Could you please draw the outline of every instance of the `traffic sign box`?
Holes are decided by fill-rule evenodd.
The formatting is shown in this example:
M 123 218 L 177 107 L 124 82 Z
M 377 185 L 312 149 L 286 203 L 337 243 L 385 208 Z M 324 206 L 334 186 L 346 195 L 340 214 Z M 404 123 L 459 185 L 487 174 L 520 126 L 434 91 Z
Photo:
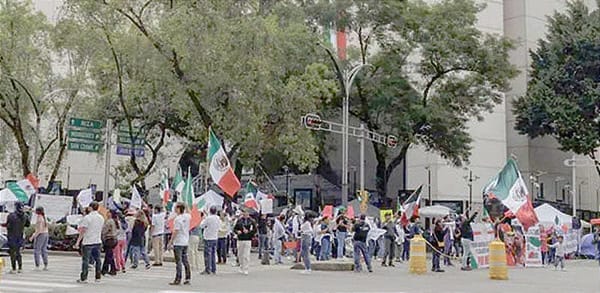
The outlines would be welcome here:
M 87 128 L 94 129 L 101 129 L 104 127 L 104 123 L 101 121 L 84 119 L 80 118 L 70 118 L 69 121 L 69 125 L 75 127 Z
M 69 130 L 68 131 L 68 137 L 74 139 L 78 139 L 94 141 L 100 141 L 103 135 L 99 132 L 90 131 L 82 130 L 75 130 L 71 129 Z
M 68 144 L 68 150 L 78 151 L 91 152 L 99 152 L 103 144 L 99 143 L 87 142 L 77 142 L 69 141 Z

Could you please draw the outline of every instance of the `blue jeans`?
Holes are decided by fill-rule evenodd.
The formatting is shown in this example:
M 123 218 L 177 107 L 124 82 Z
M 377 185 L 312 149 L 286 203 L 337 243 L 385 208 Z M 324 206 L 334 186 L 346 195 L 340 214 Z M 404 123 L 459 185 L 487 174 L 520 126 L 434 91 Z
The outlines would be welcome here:
M 82 250 L 82 267 L 81 265 L 82 270 L 80 276 L 80 280 L 84 281 L 87 280 L 88 274 L 88 267 L 90 262 L 90 258 L 94 259 L 95 271 L 95 279 L 98 280 L 101 278 L 101 266 L 102 264 L 100 258 L 100 250 L 101 244 L 93 244 L 89 245 L 83 245 Z
M 259 258 L 262 258 L 262 254 L 268 250 L 268 235 L 264 234 L 259 234 L 259 241 L 258 246 L 259 254 Z
M 320 260 L 328 260 L 330 259 L 331 249 L 331 245 L 330 236 L 324 236 L 321 241 L 320 258 Z
M 432 265 L 432 269 L 433 271 L 441 269 L 440 268 L 440 253 L 439 253 L 435 251 L 433 252 Z M 436 249 L 437 249 L 439 250 L 440 249 L 436 247 Z
M 403 243 L 403 248 L 402 257 L 401 257 L 403 261 L 408 261 L 410 257 L 410 239 L 405 239 L 405 240 Z
M 311 269 L 310 256 L 310 250 L 312 242 L 312 237 L 309 235 L 304 235 L 302 236 L 301 245 L 301 256 L 306 270 L 310 270 Z
M 191 278 L 191 272 L 187 254 L 187 246 L 174 246 L 174 256 L 176 264 L 176 273 L 175 280 L 176 282 L 180 282 L 182 277 L 182 266 L 184 267 L 185 271 L 185 280 L 190 280 Z
M 282 240 L 278 239 L 276 239 L 273 241 L 274 251 L 274 260 L 275 264 L 281 264 L 283 263 L 282 258 Z
M 375 253 L 376 247 L 377 244 L 375 240 L 369 239 L 371 240 L 368 240 L 367 250 L 370 257 L 375 257 Z
M 369 271 L 373 271 L 372 270 L 370 259 L 370 255 L 367 250 L 367 248 L 365 242 L 359 241 L 354 241 L 354 257 L 355 271 L 361 271 L 360 256 L 361 253 L 364 258 L 365 262 Z
M 336 237 L 337 241 L 337 258 L 342 258 L 344 257 L 345 241 L 347 234 L 347 232 L 343 232 L 337 231 Z
M 130 252 L 132 256 L 133 260 L 133 266 L 137 267 L 141 256 L 144 261 L 147 266 L 150 262 L 149 261 L 148 255 L 144 252 L 145 248 L 142 246 L 130 246 Z
M 227 256 L 228 252 L 227 243 L 227 238 L 218 238 L 217 243 L 217 248 L 218 262 L 221 263 L 226 263 Z
M 204 240 L 204 254 L 205 272 L 216 273 L 216 265 L 215 261 L 216 255 L 217 240 Z

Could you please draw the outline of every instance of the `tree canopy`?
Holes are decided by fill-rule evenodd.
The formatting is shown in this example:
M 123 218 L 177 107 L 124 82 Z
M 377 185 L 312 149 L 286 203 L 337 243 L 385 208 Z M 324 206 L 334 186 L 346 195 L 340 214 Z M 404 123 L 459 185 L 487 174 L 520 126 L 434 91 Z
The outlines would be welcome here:
M 518 98 L 512 106 L 517 120 L 515 128 L 521 133 L 533 138 L 544 136 L 554 137 L 560 145 L 562 150 L 588 156 L 595 162 L 597 172 L 600 176 L 600 161 L 595 154 L 600 144 L 600 20 L 600 13 L 597 9 L 592 11 L 581 1 L 570 1 L 565 12 L 557 13 L 549 18 L 548 31 L 544 39 L 538 41 L 538 48 L 531 52 L 531 67 L 526 95 Z

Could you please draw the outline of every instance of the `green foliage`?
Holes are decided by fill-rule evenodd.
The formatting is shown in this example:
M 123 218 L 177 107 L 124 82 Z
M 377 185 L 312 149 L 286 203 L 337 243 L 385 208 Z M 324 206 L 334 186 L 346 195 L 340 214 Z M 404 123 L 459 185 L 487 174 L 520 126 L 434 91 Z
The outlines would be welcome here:
M 599 173 L 598 166 L 600 162 L 596 159 L 595 151 L 600 145 L 600 122 L 599 115 L 600 95 L 598 91 L 600 83 L 600 15 L 598 10 L 591 11 L 582 1 L 575 1 L 568 4 L 568 9 L 563 13 L 555 13 L 549 20 L 548 32 L 544 40 L 538 40 L 538 49 L 530 54 L 532 58 L 530 76 L 526 95 L 517 99 L 512 106 L 517 120 L 515 128 L 522 134 L 526 134 L 532 138 L 543 136 L 552 136 L 558 141 L 563 151 L 569 151 L 588 156 L 595 161 Z

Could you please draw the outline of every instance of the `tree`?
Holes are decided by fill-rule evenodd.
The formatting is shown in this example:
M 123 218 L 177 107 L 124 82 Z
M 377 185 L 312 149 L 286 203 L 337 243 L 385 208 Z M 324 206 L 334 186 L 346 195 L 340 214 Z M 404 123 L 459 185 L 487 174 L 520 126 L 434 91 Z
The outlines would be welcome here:
M 110 69 L 105 56 L 94 77 L 107 93 L 124 97 L 125 103 L 119 101 L 120 109 L 143 106 L 158 98 L 165 98 L 182 121 L 188 124 L 184 129 L 187 137 L 195 143 L 206 144 L 207 129 L 210 125 L 224 141 L 233 162 L 250 166 L 259 163 L 265 151 L 276 150 L 285 155 L 285 160 L 305 170 L 317 164 L 316 145 L 310 131 L 299 128 L 300 115 L 315 108 L 324 100 L 330 99 L 337 90 L 333 77 L 327 67 L 317 62 L 324 57 L 317 54 L 314 48 L 317 38 L 304 23 L 305 17 L 301 8 L 293 2 L 253 1 L 150 1 L 143 4 L 135 1 L 65 1 L 76 18 L 107 24 L 105 43 L 110 38 L 116 57 L 110 57 Z M 114 68 L 118 62 L 121 73 Z
M 549 28 L 545 38 L 538 41 L 538 49 L 534 52 L 530 52 L 532 60 L 526 96 L 518 97 L 513 105 L 513 111 L 516 117 L 515 129 L 531 138 L 543 136 L 552 136 L 559 142 L 561 150 L 587 156 L 594 161 L 597 172 L 600 176 L 600 161 L 595 152 L 600 146 L 600 95 L 597 90 L 600 85 L 600 16 L 598 10 L 591 11 L 582 1 L 568 2 L 566 12 L 556 13 L 549 19 Z
M 378 164 L 376 168 L 378 194 L 386 195 L 390 175 L 405 159 L 408 148 L 414 144 L 422 145 L 429 151 L 436 152 L 455 166 L 460 166 L 469 160 L 472 139 L 467 131 L 467 124 L 472 118 L 483 119 L 482 114 L 502 101 L 502 92 L 508 89 L 509 80 L 516 75 L 516 69 L 508 62 L 508 52 L 513 47 L 510 41 L 497 35 L 484 33 L 476 28 L 478 14 L 484 7 L 471 0 L 441 1 L 431 4 L 419 1 L 339 1 L 328 8 L 338 13 L 324 13 L 321 22 L 334 22 L 358 39 L 358 49 L 349 52 L 349 61 L 339 63 L 329 51 L 340 80 L 343 68 L 360 63 L 373 65 L 372 70 L 356 79 L 354 90 L 351 94 L 350 111 L 372 130 L 398 136 L 398 148 L 394 150 L 373 142 Z M 318 5 L 323 10 L 323 2 Z
M 55 179 L 63 159 L 66 146 L 66 138 L 64 127 L 66 119 L 81 89 L 84 85 L 82 75 L 85 71 L 87 56 L 68 47 L 63 46 L 66 35 L 60 35 L 46 20 L 43 14 L 34 12 L 29 1 L 5 1 L 0 4 L 0 37 L 3 41 L 0 45 L 0 119 L 9 130 L 19 151 L 21 172 L 23 176 L 32 173 L 38 175 L 40 168 L 49 167 L 51 182 Z M 55 72 L 51 67 L 53 54 L 69 57 L 69 63 L 64 66 L 64 72 Z M 45 159 L 55 152 L 59 155 L 45 166 Z

